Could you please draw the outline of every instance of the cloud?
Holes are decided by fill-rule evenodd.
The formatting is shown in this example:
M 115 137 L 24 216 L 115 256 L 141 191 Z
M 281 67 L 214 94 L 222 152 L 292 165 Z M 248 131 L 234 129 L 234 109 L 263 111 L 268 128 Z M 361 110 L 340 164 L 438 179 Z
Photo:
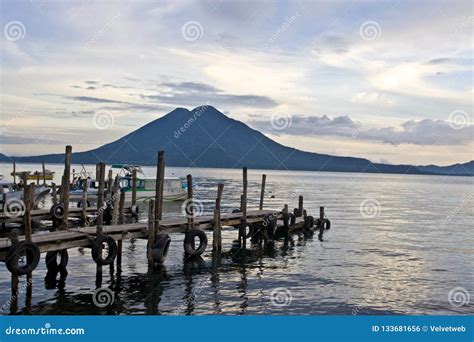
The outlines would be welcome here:
M 391 127 L 371 128 L 364 124 L 353 120 L 348 116 L 340 116 L 331 118 L 326 115 L 320 116 L 297 116 L 293 115 L 291 118 L 291 124 L 283 130 L 278 130 L 273 127 L 270 120 L 255 119 L 248 122 L 251 126 L 262 131 L 278 135 L 282 134 L 300 136 L 334 136 L 371 141 L 375 141 L 396 146 L 402 144 L 425 145 L 461 145 L 470 143 L 474 141 L 474 125 L 469 125 L 462 127 L 456 127 L 447 121 L 427 119 L 419 120 L 408 120 L 398 126 Z
M 218 107 L 238 106 L 258 108 L 270 108 L 275 107 L 279 104 L 270 97 L 265 96 L 242 94 L 243 95 L 225 93 L 224 91 L 206 83 L 198 82 L 168 82 L 160 84 L 161 88 L 158 94 L 148 95 L 150 94 L 141 94 L 140 98 L 180 106 L 196 106 L 204 104 L 212 104 Z
M 63 98 L 71 99 L 71 100 L 84 102 L 97 103 L 123 103 L 125 102 L 121 101 L 106 99 L 94 97 L 84 96 L 63 96 Z

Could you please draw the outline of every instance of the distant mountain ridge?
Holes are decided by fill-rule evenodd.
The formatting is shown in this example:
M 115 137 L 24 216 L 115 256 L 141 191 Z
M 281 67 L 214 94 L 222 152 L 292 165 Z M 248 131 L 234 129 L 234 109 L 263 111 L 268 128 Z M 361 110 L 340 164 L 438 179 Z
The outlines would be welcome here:
M 416 166 L 410 165 L 392 165 L 375 163 L 363 158 L 343 157 L 307 152 L 281 145 L 243 123 L 230 118 L 211 106 L 201 106 L 190 111 L 184 108 L 178 108 L 117 140 L 89 151 L 73 153 L 73 163 L 85 163 L 92 164 L 100 162 L 113 163 L 125 163 L 145 165 L 156 165 L 157 150 L 165 150 L 167 166 L 194 167 L 237 168 L 245 167 L 257 169 L 279 169 L 350 172 L 427 174 L 449 174 L 453 170 L 455 175 L 461 175 L 461 167 Z M 9 157 L 0 154 L 0 161 L 37 162 L 61 163 L 64 159 L 64 154 L 51 154 L 39 156 L 19 157 Z M 473 161 L 464 169 L 470 171 L 464 175 L 473 175 Z

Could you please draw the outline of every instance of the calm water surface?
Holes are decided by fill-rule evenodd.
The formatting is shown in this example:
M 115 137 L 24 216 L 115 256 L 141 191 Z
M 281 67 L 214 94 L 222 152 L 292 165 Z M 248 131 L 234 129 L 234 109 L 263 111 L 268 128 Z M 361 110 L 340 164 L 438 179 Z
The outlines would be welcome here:
M 265 171 L 267 178 L 266 208 L 281 208 L 285 202 L 292 208 L 297 205 L 297 195 L 302 194 L 309 214 L 318 215 L 320 206 L 325 206 L 327 215 L 332 221 L 332 230 L 326 232 L 324 242 L 295 235 L 289 245 L 279 242 L 271 250 L 252 246 L 253 255 L 245 262 L 226 257 L 212 261 L 212 234 L 209 234 L 209 245 L 201 260 L 184 260 L 182 244 L 183 234 L 171 234 L 172 241 L 168 257 L 163 268 L 148 274 L 145 251 L 146 240 L 124 240 L 122 273 L 105 267 L 101 286 L 111 287 L 115 294 L 115 302 L 110 308 L 100 309 L 91 302 L 96 285 L 96 267 L 91 258 L 89 249 L 70 249 L 67 277 L 45 282 L 46 269 L 43 260 L 33 274 L 33 293 L 31 304 L 25 304 L 25 291 L 21 291 L 17 314 L 187 314 L 191 315 L 212 314 L 250 315 L 259 314 L 323 315 L 382 314 L 474 314 L 473 224 L 474 178 L 460 177 L 281 171 Z M 184 177 L 188 173 L 193 174 L 196 184 L 195 197 L 203 203 L 204 213 L 212 212 L 218 182 L 224 182 L 223 211 L 238 207 L 241 185 L 241 170 L 167 168 L 166 173 Z M 257 208 L 262 170 L 249 170 L 249 208 Z M 0 267 L 0 307 L 10 300 L 10 274 L 1 262 Z M 229 228 L 223 232 L 224 250 L 229 250 L 237 236 L 236 230 Z M 180 203 L 165 204 L 166 216 L 182 215 Z M 0 173 L 10 175 L 11 165 L 0 164 Z M 17 169 L 37 170 L 40 165 L 19 165 Z M 62 165 L 51 165 L 60 178 Z M 155 168 L 145 168 L 147 175 L 153 176 Z M 43 231 L 48 223 L 43 222 L 36 230 Z M 20 277 L 20 290 L 27 281 Z M 465 304 L 460 306 L 451 297 Z M 3 314 L 12 313 L 7 308 Z

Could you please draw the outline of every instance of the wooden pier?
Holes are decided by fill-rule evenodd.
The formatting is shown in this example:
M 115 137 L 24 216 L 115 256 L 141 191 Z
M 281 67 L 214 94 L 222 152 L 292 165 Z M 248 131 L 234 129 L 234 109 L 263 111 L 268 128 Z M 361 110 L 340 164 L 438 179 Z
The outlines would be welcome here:
M 298 205 L 291 213 L 286 203 L 282 209 L 274 210 L 264 209 L 266 175 L 262 175 L 259 210 L 251 210 L 247 209 L 248 193 L 247 168 L 243 168 L 243 183 L 240 208 L 230 213 L 221 213 L 221 202 L 222 194 L 225 190 L 223 184 L 216 184 L 216 198 L 213 214 L 197 216 L 194 212 L 193 181 L 191 174 L 187 176 L 188 198 L 183 204 L 185 215 L 169 218 L 163 218 L 163 191 L 165 162 L 163 150 L 158 153 L 157 162 L 157 175 L 155 199 L 149 201 L 148 220 L 144 223 L 124 223 L 125 214 L 137 214 L 136 199 L 136 174 L 133 175 L 132 204 L 125 207 L 125 193 L 119 191 L 118 178 L 113 179 L 111 173 L 105 180 L 105 163 L 98 163 L 96 170 L 98 184 L 97 207 L 69 208 L 69 189 L 72 148 L 67 145 L 64 172 L 59 199 L 53 186 L 53 205 L 51 209 L 32 210 L 31 195 L 34 184 L 24 184 L 24 213 L 13 218 L 7 213 L 0 213 L 0 221 L 4 223 L 19 221 L 23 223 L 23 235 L 14 230 L 8 238 L 0 238 L 0 260 L 6 263 L 7 269 L 12 273 L 12 298 L 18 294 L 18 277 L 24 275 L 30 280 L 33 271 L 39 263 L 41 253 L 46 253 L 46 265 L 49 272 L 66 271 L 68 256 L 67 249 L 80 247 L 91 249 L 91 261 L 96 263 L 98 280 L 102 274 L 102 266 L 116 264 L 119 270 L 121 267 L 123 239 L 139 238 L 148 240 L 146 251 L 149 269 L 153 270 L 165 261 L 171 241 L 170 233 L 184 233 L 183 249 L 186 255 L 198 256 L 204 253 L 207 247 L 208 237 L 204 230 L 212 230 L 212 245 L 213 257 L 222 251 L 222 237 L 221 233 L 223 229 L 235 230 L 237 234 L 238 250 L 245 258 L 247 247 L 260 244 L 269 244 L 281 238 L 287 239 L 291 234 L 299 232 L 311 236 L 315 231 L 319 232 L 318 237 L 322 242 L 324 231 L 330 228 L 330 222 L 325 216 L 324 207 L 321 207 L 318 219 L 306 214 L 302 195 L 298 199 Z M 53 223 L 51 231 L 33 233 L 31 223 L 32 217 L 52 219 Z M 78 217 L 83 227 L 72 227 L 69 221 L 70 217 Z M 84 190 L 83 203 L 87 203 L 87 191 Z M 109 192 L 104 191 L 106 181 L 108 181 Z M 103 218 L 107 212 L 107 219 Z

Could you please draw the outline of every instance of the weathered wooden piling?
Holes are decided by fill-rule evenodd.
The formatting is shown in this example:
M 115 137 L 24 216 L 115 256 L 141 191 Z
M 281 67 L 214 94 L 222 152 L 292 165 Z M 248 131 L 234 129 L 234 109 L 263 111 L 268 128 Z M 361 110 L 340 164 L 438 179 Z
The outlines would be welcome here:
M 125 191 L 120 191 L 119 208 L 119 224 L 123 224 L 124 223 L 124 219 L 125 201 L 125 195 L 126 197 Z
M 155 206 L 154 210 L 155 230 L 159 232 L 159 222 L 162 218 L 163 195 L 164 177 L 165 164 L 164 157 L 164 151 L 159 151 L 157 159 L 157 174 L 155 188 Z
M 319 221 L 319 230 L 318 239 L 321 241 L 323 241 L 324 225 L 325 209 L 322 205 L 320 208 Z
M 243 191 L 241 200 L 242 206 L 242 218 L 239 232 L 240 231 L 242 246 L 243 249 L 246 249 L 246 241 L 247 213 L 247 202 L 248 182 L 247 167 L 243 167 Z
M 133 168 L 132 175 L 132 198 L 131 202 L 132 206 L 136 205 L 137 191 L 137 171 L 134 169 Z
M 13 179 L 13 183 L 15 187 L 17 185 L 16 178 L 16 163 L 17 162 L 13 161 L 13 173 L 12 171 Z
M 303 209 L 304 211 L 303 206 L 304 202 L 303 201 L 303 196 L 300 195 L 299 197 L 298 206 L 298 217 L 301 217 L 303 214 Z
M 185 209 L 187 218 L 187 231 L 189 231 L 194 228 L 194 214 L 193 193 L 193 184 L 192 175 L 188 174 L 187 177 L 187 200 Z
M 264 196 L 265 192 L 266 180 L 266 176 L 264 173 L 262 176 L 261 191 L 260 195 L 259 210 L 263 210 Z
M 119 193 L 118 195 L 119 188 L 118 179 L 118 175 L 116 175 L 113 186 L 112 194 L 110 199 L 110 203 L 113 205 L 112 214 L 111 225 L 116 225 L 118 220 L 119 200 Z
M 57 194 L 57 188 L 56 183 L 53 182 L 52 185 L 52 199 L 53 205 L 57 204 L 58 203 Z
M 152 250 L 156 236 L 156 231 L 155 226 L 156 222 L 155 217 L 155 200 L 151 199 L 149 201 L 148 222 L 147 233 L 148 233 L 147 238 L 147 255 L 148 265 L 149 269 L 153 269 L 155 264 L 154 261 L 152 254 Z
M 60 229 L 67 229 L 69 216 L 69 197 L 70 175 L 71 171 L 72 153 L 72 146 L 68 145 L 65 152 L 65 165 L 63 179 L 62 190 L 63 212 L 63 220 Z
M 46 170 L 44 161 L 42 161 L 42 165 L 43 179 L 43 185 L 46 185 Z M 39 181 L 38 179 L 38 183 L 39 185 Z
M 225 184 L 219 183 L 218 186 L 216 201 L 214 212 L 214 216 L 213 239 L 213 250 L 216 251 L 220 251 L 222 248 L 221 224 L 221 201 L 224 185 Z
M 87 217 L 88 199 L 88 184 L 87 179 L 84 179 L 83 182 L 82 204 L 82 208 L 81 219 L 84 225 L 87 221 Z
M 98 214 L 96 223 L 97 227 L 96 232 L 97 230 L 97 235 L 102 235 L 103 233 L 103 223 L 104 197 L 104 193 L 105 171 L 105 164 L 103 163 L 99 163 L 99 179 L 98 177 L 99 183 L 98 191 L 97 210 L 97 214 Z

